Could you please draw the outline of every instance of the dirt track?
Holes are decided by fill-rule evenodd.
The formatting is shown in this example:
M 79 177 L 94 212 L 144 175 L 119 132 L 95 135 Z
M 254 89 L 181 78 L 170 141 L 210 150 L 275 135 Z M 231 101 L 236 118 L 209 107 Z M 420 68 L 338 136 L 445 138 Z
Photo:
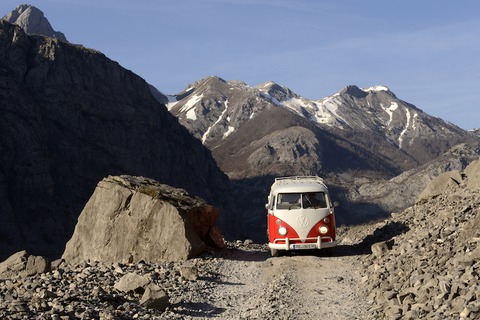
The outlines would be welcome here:
M 233 250 L 222 258 L 216 260 L 216 279 L 217 285 L 208 293 L 208 303 L 213 311 L 204 318 L 244 319 L 366 319 L 365 313 L 366 307 L 365 302 L 356 298 L 353 289 L 362 282 L 355 266 L 359 256 L 353 256 L 337 254 L 332 257 L 321 257 L 309 253 L 273 258 L 264 250 Z

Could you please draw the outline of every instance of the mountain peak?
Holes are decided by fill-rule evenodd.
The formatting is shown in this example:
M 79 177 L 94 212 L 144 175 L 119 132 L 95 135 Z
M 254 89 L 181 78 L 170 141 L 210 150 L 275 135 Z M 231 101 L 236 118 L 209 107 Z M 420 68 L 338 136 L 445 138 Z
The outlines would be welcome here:
M 387 86 L 381 85 L 374 86 L 366 88 L 359 88 L 358 86 L 354 85 L 348 85 L 339 92 L 341 94 L 347 94 L 353 96 L 357 98 L 362 98 L 366 97 L 369 93 L 377 93 L 384 92 L 390 95 L 391 96 L 396 98 L 395 94 L 392 92 L 390 90 Z
M 267 81 L 256 86 L 257 89 L 262 92 L 274 98 L 278 101 L 282 101 L 290 99 L 295 96 L 297 95 L 288 88 L 280 85 L 272 81 Z
M 6 15 L 2 18 L 8 22 L 19 26 L 28 34 L 39 34 L 50 37 L 54 37 L 67 42 L 65 35 L 62 33 L 53 29 L 50 23 L 45 17 L 43 12 L 37 8 L 33 6 L 27 4 L 23 4 L 18 6 L 12 11 Z
M 368 95 L 368 93 L 364 91 L 355 85 L 349 85 L 345 87 L 338 93 L 343 94 L 347 94 L 358 98 L 362 98 Z

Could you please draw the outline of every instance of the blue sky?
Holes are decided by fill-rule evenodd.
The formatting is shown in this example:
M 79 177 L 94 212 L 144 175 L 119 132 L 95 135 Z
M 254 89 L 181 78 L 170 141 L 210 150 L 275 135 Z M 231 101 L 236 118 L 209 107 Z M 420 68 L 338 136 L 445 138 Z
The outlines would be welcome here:
M 387 85 L 399 98 L 415 105 L 429 114 L 451 122 L 465 129 L 480 128 L 480 17 L 480 1 L 408 0 L 397 1 L 321 0 L 61 0 L 32 0 L 28 2 L 1 0 L 0 5 L 0 16 L 4 15 L 21 3 L 31 4 L 42 10 L 54 29 L 63 32 L 68 40 L 100 51 L 126 68 L 136 73 L 165 93 L 172 94 L 180 92 L 190 83 L 214 74 L 226 80 L 241 80 L 252 86 L 270 80 L 288 87 L 298 94 L 310 99 L 319 99 L 332 94 L 351 84 L 363 87 Z

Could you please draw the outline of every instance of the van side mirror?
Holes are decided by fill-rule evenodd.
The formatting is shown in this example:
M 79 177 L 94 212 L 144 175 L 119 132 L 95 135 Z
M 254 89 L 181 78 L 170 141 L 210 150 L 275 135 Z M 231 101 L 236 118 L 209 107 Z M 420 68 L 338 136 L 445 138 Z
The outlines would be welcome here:
M 337 207 L 341 204 L 337 201 L 335 201 L 333 204 L 334 207 Z
M 269 204 L 267 204 L 269 203 L 265 204 L 265 207 L 268 211 L 269 207 Z

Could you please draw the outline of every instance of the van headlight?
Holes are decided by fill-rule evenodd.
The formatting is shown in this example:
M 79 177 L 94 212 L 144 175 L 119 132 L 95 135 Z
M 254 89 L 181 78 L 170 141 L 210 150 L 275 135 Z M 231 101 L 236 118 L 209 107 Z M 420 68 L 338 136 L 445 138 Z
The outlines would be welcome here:
M 285 236 L 286 235 L 288 231 L 287 228 L 286 228 L 282 226 L 278 228 L 278 234 L 282 236 Z
M 328 227 L 324 225 L 320 227 L 319 228 L 320 235 L 321 234 L 323 235 L 328 233 Z

